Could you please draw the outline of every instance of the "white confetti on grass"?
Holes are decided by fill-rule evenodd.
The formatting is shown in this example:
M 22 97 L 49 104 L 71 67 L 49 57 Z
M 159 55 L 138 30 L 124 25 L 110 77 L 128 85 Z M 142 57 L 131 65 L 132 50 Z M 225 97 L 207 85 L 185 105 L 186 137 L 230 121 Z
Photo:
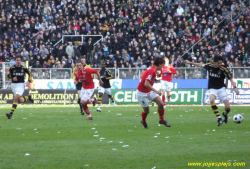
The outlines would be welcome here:
M 124 145 L 121 147 L 129 147 L 129 145 Z
M 112 143 L 114 141 L 108 141 L 108 143 Z
M 168 136 L 164 137 L 167 138 L 171 138 Z
M 23 118 L 25 120 L 28 118 Z
M 152 168 L 152 169 L 156 169 L 156 166 L 155 166 L 153 167 Z
M 96 133 L 98 133 L 98 131 L 93 132 Z
M 36 127 L 34 130 L 38 130 Z
M 93 135 L 93 137 L 99 137 L 99 135 Z
M 25 156 L 29 156 L 31 154 L 27 153 L 26 152 Z
M 157 138 L 159 136 L 154 136 L 154 138 Z
M 21 128 L 16 128 L 16 130 L 21 130 Z
M 214 128 L 213 131 L 216 131 Z
M 118 143 L 122 144 L 124 142 L 122 141 Z
M 87 166 L 91 166 L 88 164 L 84 165 Z
M 113 150 L 117 150 L 119 149 L 113 148 L 111 149 Z
M 95 128 L 91 128 L 91 130 L 97 129 Z
M 157 112 L 153 112 L 153 114 L 157 114 Z
M 60 133 L 60 132 L 61 131 L 57 132 Z
M 123 115 L 121 113 L 117 113 L 117 115 Z
M 156 133 L 156 135 L 160 135 L 160 133 Z
M 106 138 L 102 137 L 100 139 L 102 140 Z

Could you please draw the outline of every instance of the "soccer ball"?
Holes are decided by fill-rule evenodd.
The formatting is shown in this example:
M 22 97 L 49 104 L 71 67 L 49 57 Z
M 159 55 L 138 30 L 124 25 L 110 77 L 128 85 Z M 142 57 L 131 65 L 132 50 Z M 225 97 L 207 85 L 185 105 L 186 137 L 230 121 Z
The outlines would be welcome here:
M 233 121 L 238 124 L 242 123 L 243 119 L 243 116 L 240 114 L 236 114 L 235 116 L 234 114 Z

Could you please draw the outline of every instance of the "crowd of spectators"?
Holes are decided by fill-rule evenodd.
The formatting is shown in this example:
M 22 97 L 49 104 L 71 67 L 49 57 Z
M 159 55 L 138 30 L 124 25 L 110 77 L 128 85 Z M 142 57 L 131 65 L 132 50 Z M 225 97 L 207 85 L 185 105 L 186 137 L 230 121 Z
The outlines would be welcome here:
M 90 0 L 0 0 L 0 62 L 13 62 L 16 55 L 20 53 L 32 68 L 74 68 L 75 61 L 82 57 L 86 57 L 88 64 L 95 68 L 99 68 L 100 62 L 106 61 L 107 67 L 114 68 L 146 68 L 152 65 L 153 61 L 156 56 L 164 56 L 169 58 L 170 62 L 176 67 L 187 67 L 183 62 L 184 58 L 195 62 L 212 62 L 214 56 L 219 55 L 223 56 L 225 65 L 231 67 L 246 67 L 250 66 L 250 61 L 249 57 L 250 49 L 250 9 L 249 0 L 242 4 L 242 0 L 211 0 L 213 1 L 202 0 Z M 63 42 L 56 43 L 62 38 L 62 35 L 101 35 L 99 36 L 87 36 L 83 37 L 83 43 L 81 36 L 68 36 L 64 38 Z M 201 73 L 194 72 L 198 78 L 202 78 Z M 137 71 L 131 74 L 136 77 Z M 250 76 L 248 73 L 242 77 Z M 191 50 L 190 47 L 197 43 Z M 104 40 L 100 40 L 102 34 Z M 177 78 L 183 78 L 182 74 Z M 188 74 L 192 75 L 193 71 Z

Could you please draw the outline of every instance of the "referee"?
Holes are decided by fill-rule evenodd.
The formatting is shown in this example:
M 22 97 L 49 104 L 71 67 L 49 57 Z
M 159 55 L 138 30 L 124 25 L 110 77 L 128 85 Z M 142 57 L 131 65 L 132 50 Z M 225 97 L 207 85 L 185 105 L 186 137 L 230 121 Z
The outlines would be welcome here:
M 12 107 L 11 112 L 6 114 L 7 118 L 10 119 L 11 119 L 12 116 L 17 107 L 18 104 L 21 103 L 25 102 L 28 100 L 34 103 L 34 101 L 31 97 L 31 95 L 22 97 L 25 87 L 24 80 L 25 82 L 25 74 L 28 74 L 28 81 L 26 82 L 26 86 L 29 86 L 29 82 L 30 84 L 32 80 L 32 78 L 31 74 L 27 68 L 22 66 L 21 64 L 22 60 L 22 57 L 19 55 L 18 54 L 15 58 L 15 65 L 14 65 L 9 68 L 9 72 L 10 73 L 6 74 L 7 79 L 11 80 L 12 81 L 11 86 L 12 91 L 14 94 L 14 98 Z

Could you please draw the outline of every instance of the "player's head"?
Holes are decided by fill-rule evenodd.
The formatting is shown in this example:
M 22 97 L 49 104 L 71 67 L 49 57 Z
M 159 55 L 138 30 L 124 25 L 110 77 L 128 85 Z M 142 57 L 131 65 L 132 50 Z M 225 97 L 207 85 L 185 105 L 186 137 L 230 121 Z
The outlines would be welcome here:
M 154 66 L 155 66 L 157 70 L 161 70 L 161 69 L 164 65 L 165 64 L 165 60 L 161 57 L 156 57 L 154 61 Z
M 169 64 L 169 60 L 166 56 L 164 60 L 165 60 L 165 66 L 168 66 Z
M 221 56 L 215 56 L 214 59 L 214 66 L 217 68 L 221 67 L 223 63 L 223 57 Z
M 22 61 L 22 56 L 21 55 L 17 55 L 15 58 L 15 60 L 16 66 L 20 66 Z
M 81 57 L 80 60 L 85 67 L 86 64 L 86 58 L 85 57 Z
M 82 71 L 83 67 L 83 65 L 81 61 L 79 60 L 77 61 L 76 62 L 76 66 L 78 71 Z
M 107 63 L 103 62 L 101 64 L 101 69 L 105 69 L 106 68 L 106 64 Z

